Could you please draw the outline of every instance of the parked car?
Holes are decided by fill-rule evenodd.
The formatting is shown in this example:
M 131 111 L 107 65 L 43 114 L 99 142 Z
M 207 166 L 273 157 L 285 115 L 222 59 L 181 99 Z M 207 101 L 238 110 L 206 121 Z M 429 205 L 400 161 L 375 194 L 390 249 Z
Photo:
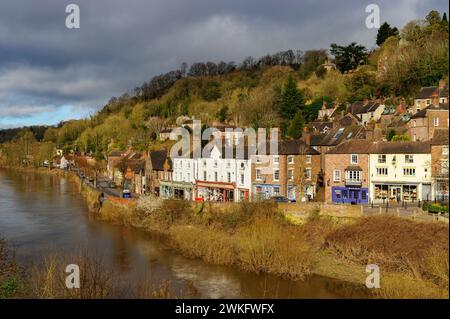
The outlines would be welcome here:
M 125 188 L 122 192 L 122 198 L 130 198 L 132 197 L 131 194 L 130 190 L 126 189 Z
M 271 198 L 273 199 L 272 200 L 275 202 L 290 202 L 292 201 L 287 198 L 288 197 L 280 196 L 275 196 Z

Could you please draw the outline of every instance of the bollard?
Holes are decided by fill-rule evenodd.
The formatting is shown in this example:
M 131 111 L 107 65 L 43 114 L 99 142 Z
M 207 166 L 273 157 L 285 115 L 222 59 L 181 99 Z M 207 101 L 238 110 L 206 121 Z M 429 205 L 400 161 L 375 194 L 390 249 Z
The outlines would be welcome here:
M 399 218 L 400 216 L 400 212 L 399 208 L 396 209 L 397 215 Z
M 382 212 L 382 208 L 380 204 L 379 209 L 379 213 L 381 216 Z

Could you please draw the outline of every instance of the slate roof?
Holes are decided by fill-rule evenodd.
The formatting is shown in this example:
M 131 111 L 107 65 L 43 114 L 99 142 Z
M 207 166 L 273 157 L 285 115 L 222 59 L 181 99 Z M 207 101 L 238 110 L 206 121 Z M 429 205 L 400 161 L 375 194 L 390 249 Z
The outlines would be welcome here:
M 308 145 L 304 142 L 300 140 L 284 140 L 280 142 L 279 143 L 279 154 L 282 155 L 320 155 L 320 152 L 317 151 Z
M 320 139 L 319 137 L 311 138 L 310 144 L 314 146 L 334 146 L 339 144 L 345 141 L 350 139 L 361 138 L 363 137 L 364 130 L 362 126 L 353 125 L 345 127 L 338 127 L 331 130 Z
M 437 106 L 432 104 L 427 107 L 423 109 L 411 116 L 411 119 L 418 118 L 422 118 L 426 117 L 427 111 L 430 110 L 449 110 L 449 104 L 447 103 L 441 103 Z
M 157 151 L 151 151 L 149 155 L 151 162 L 153 171 L 154 170 L 164 171 L 164 163 L 167 158 L 167 151 L 165 150 L 159 150 Z
M 329 154 L 423 154 L 430 153 L 430 142 L 412 142 L 408 141 L 390 142 L 369 142 L 365 140 L 350 140 L 339 145 L 326 153 Z
M 416 97 L 416 99 L 426 99 L 431 97 L 434 95 L 438 94 L 438 87 L 434 86 L 430 86 L 432 87 L 422 87 Z

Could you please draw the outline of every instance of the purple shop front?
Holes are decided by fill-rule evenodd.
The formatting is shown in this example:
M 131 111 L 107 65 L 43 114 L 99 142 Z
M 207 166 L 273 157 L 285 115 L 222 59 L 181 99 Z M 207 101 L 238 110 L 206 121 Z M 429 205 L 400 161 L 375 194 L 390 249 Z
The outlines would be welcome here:
M 336 187 L 332 187 L 332 202 L 336 203 L 359 204 L 367 204 L 369 200 L 368 199 L 368 188 L 350 187 L 340 187 L 334 186 Z

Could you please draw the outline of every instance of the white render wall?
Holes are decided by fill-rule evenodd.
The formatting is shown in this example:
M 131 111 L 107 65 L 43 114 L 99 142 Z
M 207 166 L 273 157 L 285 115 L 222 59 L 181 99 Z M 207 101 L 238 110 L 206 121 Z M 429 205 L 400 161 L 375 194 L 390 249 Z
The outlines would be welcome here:
M 404 184 L 418 184 L 418 189 L 417 191 L 418 199 L 422 199 L 422 190 L 423 184 L 432 184 L 431 169 L 431 154 L 411 154 L 413 157 L 413 163 L 405 163 L 405 154 L 386 154 L 386 164 L 378 163 L 378 154 L 369 154 L 369 195 L 370 200 L 375 199 L 375 184 L 381 183 Z M 404 168 L 415 168 L 415 176 L 404 176 L 403 171 Z M 377 168 L 383 168 L 381 167 L 388 168 L 388 176 L 379 176 L 377 173 Z M 392 163 L 394 155 L 396 159 L 395 165 Z
M 248 190 L 250 199 L 251 191 L 251 160 L 249 159 L 222 158 L 219 150 L 215 147 L 211 152 L 210 157 L 206 158 L 190 159 L 192 158 L 176 158 L 172 159 L 173 165 L 173 181 L 188 182 L 195 184 L 196 180 L 212 182 L 235 183 L 236 187 L 235 192 L 235 200 L 240 201 L 238 189 L 244 189 Z

